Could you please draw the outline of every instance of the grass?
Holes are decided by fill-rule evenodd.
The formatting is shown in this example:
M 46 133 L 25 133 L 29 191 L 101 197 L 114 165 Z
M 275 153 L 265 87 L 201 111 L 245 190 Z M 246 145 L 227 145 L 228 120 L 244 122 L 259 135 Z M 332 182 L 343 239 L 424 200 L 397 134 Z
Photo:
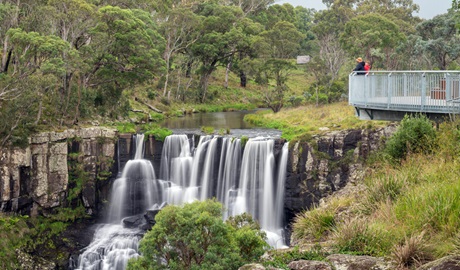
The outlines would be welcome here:
M 396 269 L 412 269 L 421 263 L 451 254 L 457 254 L 460 249 L 460 157 L 459 152 L 460 140 L 458 123 L 442 123 L 431 146 L 434 151 L 408 152 L 398 163 L 384 155 L 380 155 L 365 169 L 367 173 L 362 184 L 366 187 L 358 200 L 348 205 L 347 216 L 342 220 L 337 218 L 337 214 L 334 215 L 334 226 L 328 227 L 321 223 L 321 219 L 330 219 L 333 202 L 326 204 L 326 209 L 313 209 L 302 214 L 295 222 L 293 235 L 308 241 L 319 241 L 334 242 L 335 252 L 388 257 L 393 261 Z
M 364 121 L 359 119 L 355 114 L 354 108 L 345 102 L 331 104 L 318 106 L 312 105 L 304 106 L 293 108 L 284 109 L 275 114 L 269 111 L 264 111 L 257 114 L 247 115 L 244 120 L 256 125 L 282 130 L 282 137 L 288 140 L 298 139 L 306 134 L 313 135 L 329 132 L 334 130 L 353 129 L 364 129 L 381 127 L 389 123 L 384 121 Z

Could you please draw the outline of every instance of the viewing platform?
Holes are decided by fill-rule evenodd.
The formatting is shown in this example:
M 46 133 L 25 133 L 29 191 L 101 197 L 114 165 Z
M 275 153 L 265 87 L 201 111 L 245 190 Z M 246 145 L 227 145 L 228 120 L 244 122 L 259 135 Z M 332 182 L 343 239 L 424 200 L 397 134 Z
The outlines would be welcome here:
M 360 119 L 367 120 L 383 120 L 398 121 L 402 119 L 405 114 L 412 114 L 421 113 L 434 120 L 442 120 L 460 113 L 460 95 L 459 91 L 460 79 L 460 71 L 371 71 L 365 75 L 358 75 L 355 71 L 349 75 L 349 104 L 355 107 L 356 112 Z

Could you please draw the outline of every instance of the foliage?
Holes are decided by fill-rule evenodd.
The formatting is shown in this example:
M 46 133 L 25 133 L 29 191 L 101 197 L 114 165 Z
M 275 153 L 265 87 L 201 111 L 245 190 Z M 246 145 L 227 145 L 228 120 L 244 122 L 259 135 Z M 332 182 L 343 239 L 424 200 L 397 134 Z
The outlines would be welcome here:
M 4 269 L 18 269 L 19 265 L 17 261 L 17 257 L 15 253 L 15 249 L 24 245 L 25 240 L 25 236 L 29 234 L 30 230 L 26 222 L 28 218 L 24 216 L 7 215 L 2 213 L 0 216 L 0 266 Z
M 306 240 L 311 239 L 316 240 L 320 240 L 324 235 L 332 230 L 335 226 L 335 222 L 334 213 L 330 211 L 324 210 L 315 209 L 303 212 L 297 215 L 294 221 L 293 230 L 294 237 L 297 239 Z
M 166 206 L 156 217 L 156 223 L 150 232 L 145 235 L 140 244 L 141 257 L 128 262 L 128 269 L 137 269 L 144 267 L 155 269 L 236 269 L 248 261 L 261 255 L 266 245 L 263 240 L 264 235 L 257 229 L 257 225 L 248 217 L 235 218 L 228 223 L 222 222 L 222 204 L 212 200 L 202 202 L 198 201 L 182 206 Z
M 369 223 L 365 218 L 356 218 L 341 223 L 338 225 L 333 237 L 335 241 L 335 247 L 339 252 L 360 255 L 379 256 L 383 256 L 388 253 L 392 246 L 394 240 L 392 232 L 388 231 L 377 223 Z
M 234 236 L 240 251 L 239 256 L 246 262 L 250 262 L 257 261 L 264 253 L 269 247 L 265 240 L 266 240 L 266 236 L 265 232 L 261 231 L 259 224 L 253 219 L 251 215 L 247 213 L 242 214 L 237 216 L 232 216 L 225 222 L 234 228 L 235 230 Z
M 166 137 L 172 134 L 172 131 L 166 128 L 162 128 L 156 125 L 146 124 L 141 128 L 141 132 L 143 132 L 145 136 L 152 136 L 158 141 L 164 141 Z
M 423 232 L 419 235 L 415 235 L 405 239 L 404 242 L 394 247 L 391 255 L 392 261 L 394 261 L 398 269 L 410 268 L 415 266 L 417 267 L 432 259 L 429 249 L 424 238 L 424 234 Z
M 202 126 L 201 129 L 202 132 L 209 135 L 210 134 L 214 134 L 215 130 L 214 127 L 206 126 Z
M 299 240 L 313 238 L 318 231 L 309 229 L 318 229 L 319 225 L 311 225 L 334 213 L 335 226 L 332 233 L 325 233 L 321 235 L 322 239 L 334 242 L 334 252 L 380 256 L 385 256 L 391 258 L 396 267 L 414 267 L 418 262 L 439 258 L 458 251 L 458 229 L 460 222 L 458 215 L 460 208 L 459 169 L 458 146 L 460 142 L 457 122 L 447 122 L 440 125 L 433 140 L 433 148 L 440 151 L 423 151 L 406 156 L 401 162 L 395 163 L 385 155 L 381 156 L 366 168 L 367 173 L 363 189 L 358 185 L 354 194 L 346 196 L 355 202 L 335 208 L 336 203 L 329 200 L 320 208 L 304 213 L 305 217 L 299 215 L 294 226 L 293 235 L 299 235 Z M 346 211 L 346 215 L 338 215 L 333 209 L 340 209 Z
M 405 41 L 405 36 L 394 22 L 390 19 L 378 14 L 370 14 L 358 16 L 350 20 L 345 26 L 344 32 L 340 35 L 340 41 L 344 49 L 347 50 L 350 55 L 357 56 L 364 54 L 365 58 L 374 63 L 376 56 L 372 52 L 377 50 L 385 53 L 386 58 L 381 60 L 381 62 L 387 63 L 387 67 L 391 69 L 392 68 L 389 63 L 390 59 L 387 59 L 391 56 L 390 52 L 394 50 L 399 44 Z
M 243 135 L 240 139 L 241 147 L 244 148 L 249 139 L 248 137 Z
M 343 102 L 319 106 L 306 106 L 284 110 L 276 114 L 271 113 L 268 111 L 259 111 L 255 114 L 251 114 L 245 115 L 244 120 L 256 126 L 278 129 L 282 131 L 282 138 L 289 140 L 295 140 L 304 137 L 311 137 L 311 135 L 319 134 L 323 131 L 319 129 L 326 127 L 330 130 L 347 129 L 359 128 L 364 129 L 373 128 L 385 125 L 388 122 L 380 121 L 364 121 L 360 120 L 356 117 L 352 107 Z
M 460 43 L 459 37 L 454 33 L 457 33 L 458 19 L 453 11 L 448 13 L 436 16 L 433 18 L 422 22 L 416 26 L 417 32 L 416 40 L 414 42 L 414 54 L 421 54 L 429 56 L 440 70 L 446 70 L 451 62 L 455 61 L 456 59 L 460 57 Z
M 116 125 L 116 129 L 117 129 L 119 133 L 136 133 L 136 127 L 134 123 L 126 122 L 122 123 L 117 123 Z
M 284 269 L 289 270 L 290 268 L 286 265 L 293 261 L 302 260 L 309 260 L 320 261 L 324 260 L 328 254 L 322 250 L 320 246 L 315 246 L 308 251 L 300 251 L 298 247 L 294 247 L 293 249 L 287 250 L 276 250 L 270 252 L 271 258 L 270 260 L 264 260 L 263 265 L 270 267 L 274 267 L 278 269 Z
M 402 121 L 397 131 L 387 142 L 385 148 L 386 153 L 391 157 L 395 159 L 402 159 L 409 153 L 415 153 L 431 151 L 436 137 L 436 133 L 430 120 L 426 116 L 420 115 L 412 116 L 407 114 Z

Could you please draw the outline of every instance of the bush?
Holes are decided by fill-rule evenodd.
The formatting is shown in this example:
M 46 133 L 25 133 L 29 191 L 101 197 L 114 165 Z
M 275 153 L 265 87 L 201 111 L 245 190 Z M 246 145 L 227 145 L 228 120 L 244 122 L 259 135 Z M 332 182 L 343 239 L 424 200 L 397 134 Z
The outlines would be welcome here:
M 148 128 L 149 127 L 152 128 L 146 131 L 145 131 L 144 135 L 147 136 L 152 136 L 158 141 L 164 141 L 166 137 L 172 134 L 172 131 L 166 128 L 155 127 L 153 128 L 150 127 L 152 126 L 147 125 Z M 144 126 L 145 129 L 146 127 L 146 126 Z
M 290 262 L 300 260 L 308 260 L 321 261 L 325 260 L 325 259 L 328 254 L 321 249 L 321 246 L 318 245 L 313 247 L 308 251 L 300 251 L 297 246 L 290 250 L 275 250 L 269 253 L 271 259 L 269 260 L 263 261 L 263 265 L 267 267 L 267 269 L 271 269 L 275 268 L 278 269 L 286 269 L 288 270 L 291 269 L 287 266 Z
M 406 115 L 401 122 L 400 126 L 396 132 L 387 142 L 385 148 L 385 152 L 391 157 L 395 159 L 402 159 L 409 153 L 428 153 L 434 144 L 436 136 L 435 130 L 430 120 L 425 115 L 418 115 L 416 116 Z
M 388 253 L 394 240 L 394 236 L 384 228 L 380 227 L 378 223 L 370 223 L 367 217 L 363 219 L 354 219 L 341 224 L 334 233 L 335 245 L 336 249 L 341 253 L 346 253 L 359 255 L 382 256 Z
M 155 217 L 156 223 L 150 232 L 146 233 L 140 244 L 141 257 L 129 261 L 127 269 L 236 269 L 248 262 L 247 260 L 256 258 L 264 252 L 265 243 L 260 232 L 251 221 L 246 218 L 240 218 L 245 222 L 233 222 L 239 226 L 233 226 L 222 221 L 222 205 L 214 200 L 202 201 L 198 201 L 182 206 L 175 206 L 171 205 L 164 208 Z
M 297 107 L 301 105 L 301 104 L 304 99 L 302 96 L 291 96 L 289 99 L 289 101 L 293 107 Z
M 390 256 L 392 260 L 396 265 L 397 269 L 406 269 L 415 266 L 419 266 L 428 261 L 432 259 L 429 249 L 425 242 L 424 237 L 423 231 L 420 235 L 415 235 L 405 239 L 404 243 L 399 244 L 394 247 Z
M 318 104 L 327 104 L 329 102 L 329 98 L 326 94 L 322 93 L 318 93 L 318 95 L 317 96 L 315 92 L 310 98 L 309 101 L 312 103 L 316 103 L 318 100 Z
M 206 126 L 202 126 L 201 129 L 202 132 L 209 135 L 214 134 L 215 130 L 214 127 Z
M 295 238 L 300 240 L 305 239 L 312 239 L 319 240 L 334 228 L 336 223 L 334 217 L 334 212 L 327 209 L 321 209 L 318 208 L 298 214 L 295 218 L 293 228 L 293 234 Z

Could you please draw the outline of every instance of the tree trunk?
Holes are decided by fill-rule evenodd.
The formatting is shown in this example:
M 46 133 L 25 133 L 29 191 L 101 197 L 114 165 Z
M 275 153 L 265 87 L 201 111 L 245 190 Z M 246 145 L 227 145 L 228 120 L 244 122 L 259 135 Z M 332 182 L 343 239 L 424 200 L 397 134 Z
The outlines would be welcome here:
M 12 52 L 11 48 L 8 52 L 8 35 L 5 39 L 3 48 L 2 63 L 1 72 L 3 73 L 7 73 L 10 60 L 11 58 Z
M 163 96 L 166 96 L 167 89 L 168 85 L 169 78 L 170 62 L 170 56 L 168 53 L 165 58 L 166 62 L 166 69 L 165 80 L 164 85 Z M 169 101 L 169 96 L 168 99 Z
M 247 82 L 247 78 L 245 73 L 243 72 L 245 71 L 240 71 L 240 86 L 244 88 L 246 87 Z
M 208 71 L 205 71 L 204 75 L 203 73 L 200 80 L 200 99 L 201 103 L 204 103 L 206 99 L 207 90 L 209 81 L 210 74 L 212 74 Z
M 224 86 L 227 90 L 228 86 L 228 82 L 230 69 L 231 65 L 231 61 L 227 64 L 226 68 L 225 79 Z

